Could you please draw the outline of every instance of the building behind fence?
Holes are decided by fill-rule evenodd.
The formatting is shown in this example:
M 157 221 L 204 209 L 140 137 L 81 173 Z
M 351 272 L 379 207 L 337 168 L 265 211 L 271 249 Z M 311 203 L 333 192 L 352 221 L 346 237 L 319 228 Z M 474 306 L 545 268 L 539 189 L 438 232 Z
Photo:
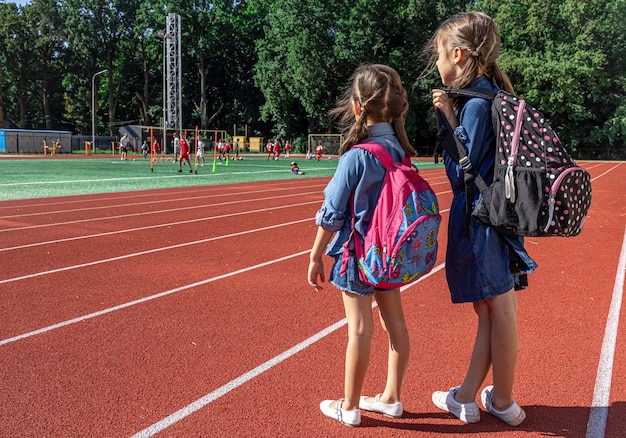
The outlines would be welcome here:
M 46 149 L 58 144 L 58 149 L 55 149 L 55 153 L 75 153 L 85 151 L 85 142 L 92 142 L 92 136 L 86 136 L 74 135 L 69 131 L 37 130 L 5 129 L 0 129 L 0 153 L 19 154 L 44 154 Z M 95 137 L 95 147 L 91 150 L 112 151 L 112 142 L 120 141 L 118 137 L 102 136 Z

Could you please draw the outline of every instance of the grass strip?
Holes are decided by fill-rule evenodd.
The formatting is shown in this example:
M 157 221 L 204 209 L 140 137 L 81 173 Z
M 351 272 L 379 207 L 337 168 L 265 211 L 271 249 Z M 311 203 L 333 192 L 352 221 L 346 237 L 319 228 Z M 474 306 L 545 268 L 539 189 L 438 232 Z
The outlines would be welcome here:
M 250 182 L 259 181 L 259 188 L 263 189 L 263 182 L 277 180 L 287 180 L 283 183 L 288 185 L 290 180 L 314 177 L 332 176 L 338 163 L 338 159 L 307 160 L 303 157 L 274 160 L 267 160 L 265 156 L 246 156 L 240 161 L 229 161 L 228 165 L 223 161 L 206 159 L 204 166 L 198 166 L 197 173 L 190 173 L 187 166 L 183 164 L 183 173 L 178 173 L 178 163 L 171 161 L 156 161 L 151 172 L 150 160 L 141 158 L 123 161 L 115 157 L 56 158 L 52 159 L 39 157 L 18 159 L 11 157 L 1 156 L 0 161 L 0 200 L 11 200 L 141 190 Z M 290 173 L 290 163 L 295 160 L 305 175 L 295 175 Z M 432 161 L 415 162 L 420 169 L 436 166 Z

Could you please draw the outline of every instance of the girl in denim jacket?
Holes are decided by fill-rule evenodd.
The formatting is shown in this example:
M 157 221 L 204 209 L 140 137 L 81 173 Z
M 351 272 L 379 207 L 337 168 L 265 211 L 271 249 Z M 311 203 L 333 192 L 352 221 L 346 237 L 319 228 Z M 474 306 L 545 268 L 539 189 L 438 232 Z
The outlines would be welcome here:
M 348 341 L 345 364 L 344 397 L 337 400 L 325 400 L 319 405 L 323 414 L 346 425 L 357 426 L 361 422 L 360 409 L 383 414 L 389 417 L 402 416 L 401 388 L 408 364 L 410 345 L 399 289 L 387 290 L 376 289 L 359 281 L 355 253 L 350 253 L 347 270 L 341 276 L 343 246 L 349 239 L 354 213 L 356 237 L 362 240 L 372 216 L 385 173 L 384 167 L 366 150 L 351 147 L 357 144 L 374 141 L 383 146 L 396 161 L 402 161 L 405 155 L 415 156 L 415 152 L 409 142 L 404 124 L 409 102 L 397 71 L 385 65 L 363 65 L 356 70 L 351 79 L 351 86 L 332 114 L 340 116 L 345 133 L 345 139 L 339 150 L 340 160 L 335 174 L 324 191 L 325 199 L 316 216 L 317 234 L 311 251 L 308 278 L 308 283 L 319 291 L 326 278 L 322 259 L 325 252 L 334 259 L 328 281 L 341 291 L 348 325 Z M 379 306 L 381 324 L 388 335 L 389 345 L 387 382 L 383 392 L 373 397 L 360 396 L 369 362 L 374 323 L 372 312 L 372 296 Z
M 451 156 L 444 152 L 445 167 L 454 194 L 450 211 L 446 257 L 446 276 L 453 303 L 471 302 L 478 317 L 478 327 L 469 368 L 461 385 L 448 390 L 433 392 L 432 399 L 435 405 L 468 423 L 480 421 L 480 410 L 475 398 L 489 371 L 493 366 L 493 384 L 482 389 L 481 398 L 484 409 L 511 426 L 518 426 L 525 418 L 525 411 L 511 398 L 518 351 L 517 297 L 516 289 L 522 288 L 518 275 L 532 272 L 537 266 L 524 250 L 522 238 L 506 238 L 472 217 L 468 233 L 465 232 L 467 194 L 464 189 L 462 167 Z M 469 12 L 455 15 L 440 26 L 426 47 L 426 51 L 431 57 L 431 63 L 435 64 L 445 86 L 456 88 L 484 88 L 495 90 L 502 88 L 512 93 L 513 88 L 508 78 L 496 64 L 500 49 L 500 33 L 491 18 L 481 12 Z M 441 110 L 460 140 L 465 143 L 471 161 L 488 185 L 492 182 L 495 156 L 495 140 L 491 120 L 490 101 L 478 98 L 454 101 L 442 90 L 436 89 L 431 92 L 435 108 Z M 480 192 L 475 190 L 473 205 L 479 200 Z

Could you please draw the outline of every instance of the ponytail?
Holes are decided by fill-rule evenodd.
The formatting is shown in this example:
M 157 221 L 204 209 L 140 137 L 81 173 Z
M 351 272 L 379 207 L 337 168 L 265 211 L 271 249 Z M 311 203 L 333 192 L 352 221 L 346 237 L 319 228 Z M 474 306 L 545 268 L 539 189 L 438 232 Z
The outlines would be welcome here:
M 492 84 L 512 94 L 515 94 L 513 86 L 508 76 L 501 70 L 497 64 L 494 64 L 490 73 Z
M 416 152 L 409 142 L 405 127 L 405 115 L 408 110 L 408 101 L 406 91 L 402 86 L 401 80 L 398 74 L 393 68 L 383 65 L 368 65 L 359 66 L 352 76 L 350 89 L 346 91 L 335 109 L 329 113 L 333 116 L 340 116 L 340 125 L 345 133 L 344 140 L 339 150 L 339 155 L 343 155 L 347 151 L 371 135 L 368 125 L 368 121 L 377 123 L 391 121 L 397 137 L 407 156 L 415 156 Z M 361 110 L 355 122 L 354 118 L 353 105 L 356 100 Z

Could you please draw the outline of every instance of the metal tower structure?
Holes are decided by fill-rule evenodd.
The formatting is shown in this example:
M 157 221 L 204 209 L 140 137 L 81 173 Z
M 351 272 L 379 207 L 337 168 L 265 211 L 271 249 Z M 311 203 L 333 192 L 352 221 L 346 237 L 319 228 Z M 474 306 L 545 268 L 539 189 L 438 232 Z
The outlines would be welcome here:
M 167 129 L 175 129 L 180 131 L 182 128 L 182 122 L 181 75 L 181 18 L 179 14 L 171 13 L 167 15 L 166 26 L 166 36 L 165 40 L 166 48 L 166 113 L 165 125 Z

